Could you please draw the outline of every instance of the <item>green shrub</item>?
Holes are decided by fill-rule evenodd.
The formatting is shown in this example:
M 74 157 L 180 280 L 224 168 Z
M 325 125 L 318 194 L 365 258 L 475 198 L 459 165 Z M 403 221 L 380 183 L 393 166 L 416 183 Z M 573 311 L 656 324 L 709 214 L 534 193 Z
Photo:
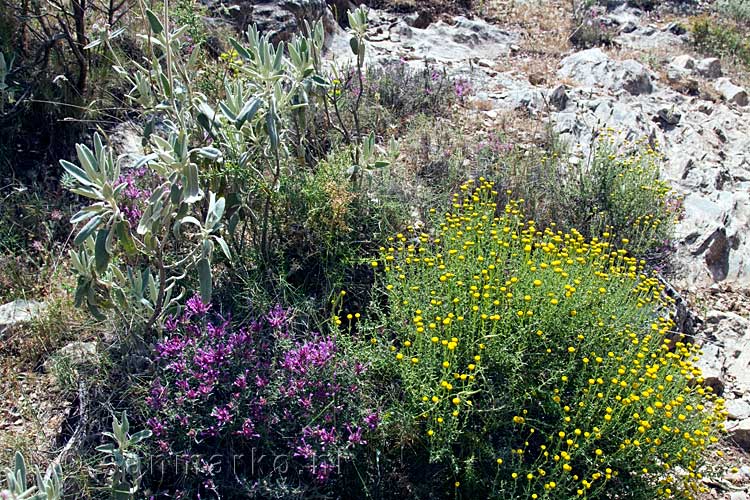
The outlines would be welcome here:
M 294 178 L 287 179 L 280 188 L 284 213 L 281 231 L 285 236 L 278 248 L 278 259 L 284 263 L 278 267 L 285 269 L 287 280 L 309 294 L 326 297 L 337 287 L 343 286 L 346 272 L 359 264 L 363 255 L 375 251 L 381 242 L 399 226 L 404 217 L 401 206 L 390 196 L 385 187 L 389 184 L 387 173 L 382 171 L 373 173 L 359 187 L 350 182 L 348 171 L 352 157 L 349 148 L 343 148 L 330 154 L 327 159 L 319 162 L 312 171 L 301 171 Z
M 744 30 L 730 23 L 720 22 L 707 16 L 695 18 L 691 26 L 691 43 L 700 51 L 710 55 L 732 59 L 746 66 L 750 65 L 750 43 Z
M 399 388 L 383 398 L 389 411 L 392 432 L 399 435 L 418 429 L 419 435 L 410 437 L 429 449 L 431 462 L 443 464 L 442 487 L 454 482 L 468 498 L 614 498 L 689 497 L 703 488 L 700 479 L 706 464 L 705 457 L 724 425 L 723 401 L 701 385 L 701 371 L 693 365 L 697 348 L 670 337 L 673 324 L 660 282 L 643 271 L 644 263 L 615 248 L 611 234 L 588 240 L 575 230 L 538 229 L 534 221 L 524 219 L 519 203 L 511 202 L 503 209 L 495 203 L 499 196 L 492 183 L 482 180 L 465 184 L 433 237 L 416 232 L 393 237 L 373 267 L 385 270 L 381 278 L 388 305 L 377 313 L 366 344 L 377 381 Z
M 585 49 L 593 47 L 611 44 L 613 36 L 612 29 L 605 24 L 603 16 L 606 12 L 606 8 L 600 6 L 594 1 L 586 0 L 574 2 L 573 7 L 574 11 L 573 16 L 571 32 L 569 38 L 571 44 L 580 49 Z
M 668 253 L 673 226 L 680 209 L 680 201 L 666 183 L 659 179 L 661 155 L 644 141 L 617 145 L 613 130 L 608 130 L 593 144 L 591 153 L 587 159 L 579 159 L 571 163 L 567 148 L 554 140 L 544 149 L 521 150 L 505 139 L 496 138 L 481 146 L 476 159 L 480 174 L 497 181 L 501 193 L 510 190 L 514 196 L 524 201 L 525 214 L 544 227 L 554 223 L 564 231 L 575 228 L 587 238 L 600 236 L 607 231 L 629 240 L 629 252 L 662 263 Z
M 722 0 L 716 4 L 720 14 L 733 20 L 739 23 L 743 23 L 747 24 L 750 23 L 750 1 L 746 0 Z

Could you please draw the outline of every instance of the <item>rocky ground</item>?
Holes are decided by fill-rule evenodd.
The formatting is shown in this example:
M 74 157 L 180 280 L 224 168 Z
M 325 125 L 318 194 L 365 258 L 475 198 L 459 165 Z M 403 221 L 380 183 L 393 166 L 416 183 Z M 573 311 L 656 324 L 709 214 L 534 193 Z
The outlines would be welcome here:
M 664 154 L 663 177 L 683 196 L 684 214 L 677 227 L 672 284 L 687 300 L 702 322 L 696 334 L 705 351 L 701 362 L 709 383 L 725 395 L 730 415 L 727 450 L 737 470 L 712 482 L 711 498 L 749 499 L 750 409 L 750 113 L 747 91 L 737 83 L 745 80 L 717 59 L 701 57 L 691 52 L 679 13 L 650 14 L 622 5 L 607 14 L 607 22 L 618 31 L 612 47 L 573 51 L 564 40 L 568 26 L 559 20 L 568 13 L 561 2 L 507 4 L 497 0 L 483 3 L 483 16 L 439 15 L 428 9 L 423 12 L 410 3 L 398 13 L 376 10 L 371 11 L 369 64 L 393 59 L 420 68 L 428 61 L 468 80 L 473 90 L 466 107 L 487 131 L 507 126 L 509 112 L 524 117 L 518 123 L 517 137 L 535 133 L 529 123 L 547 122 L 573 147 L 570 162 L 584 161 L 593 137 L 609 126 L 624 139 L 646 138 Z M 329 36 L 329 59 L 343 65 L 350 55 L 348 38 L 321 2 L 286 2 L 287 10 L 269 9 L 265 28 L 278 31 L 279 37 L 296 27 L 301 17 L 325 17 Z M 44 376 L 19 377 L 18 387 L 2 387 L 3 395 L 16 399 L 1 421 L 24 426 L 24 384 L 48 384 Z M 37 305 L 17 304 L 0 307 L 0 338 L 6 328 L 39 311 Z

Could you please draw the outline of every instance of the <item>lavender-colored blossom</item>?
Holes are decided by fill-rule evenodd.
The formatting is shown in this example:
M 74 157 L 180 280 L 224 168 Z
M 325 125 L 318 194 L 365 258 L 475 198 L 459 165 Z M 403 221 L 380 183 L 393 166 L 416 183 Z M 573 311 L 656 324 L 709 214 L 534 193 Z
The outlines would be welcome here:
M 186 302 L 186 309 L 191 315 L 202 316 L 206 314 L 210 308 L 210 304 L 204 304 L 199 294 L 196 294 Z
M 287 319 L 287 314 L 285 310 L 281 306 L 277 304 L 269 313 L 266 318 L 267 318 L 269 325 L 273 328 L 279 328 L 284 325 Z
M 373 412 L 369 414 L 364 418 L 365 425 L 366 424 L 370 430 L 375 430 L 379 424 L 380 420 L 379 412 Z

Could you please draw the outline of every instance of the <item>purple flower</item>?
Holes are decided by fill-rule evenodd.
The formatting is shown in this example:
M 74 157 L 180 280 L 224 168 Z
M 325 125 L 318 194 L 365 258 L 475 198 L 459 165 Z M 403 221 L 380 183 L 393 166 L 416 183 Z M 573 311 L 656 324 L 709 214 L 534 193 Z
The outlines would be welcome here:
M 307 373 L 308 369 L 312 367 L 318 368 L 324 366 L 332 359 L 336 352 L 336 346 L 332 339 L 326 338 L 316 341 L 307 342 L 298 347 L 287 352 L 282 363 L 282 367 L 294 373 L 301 375 Z
M 186 309 L 191 315 L 202 316 L 206 314 L 210 308 L 210 304 L 204 304 L 201 298 L 198 294 L 196 294 L 186 302 Z
M 349 433 L 348 441 L 353 444 L 358 445 L 362 445 L 367 444 L 365 440 L 362 439 L 362 427 L 356 426 L 353 431 L 349 424 L 346 424 L 346 427 Z
M 315 475 L 315 480 L 320 483 L 325 483 L 330 477 L 335 467 L 331 464 L 327 462 L 322 462 L 316 466 L 318 467 L 313 467 L 313 471 Z
M 154 418 L 149 418 L 147 424 L 151 429 L 154 435 L 158 437 L 164 435 L 166 431 L 164 424 L 160 421 Z
M 287 319 L 287 315 L 285 310 L 281 306 L 277 304 L 269 313 L 267 317 L 269 324 L 272 328 L 279 328 L 285 323 Z
M 366 424 L 370 430 L 375 430 L 380 422 L 380 418 L 378 412 L 373 412 L 369 414 L 364 418 L 365 425 Z
M 299 445 L 295 448 L 293 456 L 302 458 L 306 460 L 311 458 L 315 456 L 315 451 L 310 445 L 306 443 L 304 437 Z

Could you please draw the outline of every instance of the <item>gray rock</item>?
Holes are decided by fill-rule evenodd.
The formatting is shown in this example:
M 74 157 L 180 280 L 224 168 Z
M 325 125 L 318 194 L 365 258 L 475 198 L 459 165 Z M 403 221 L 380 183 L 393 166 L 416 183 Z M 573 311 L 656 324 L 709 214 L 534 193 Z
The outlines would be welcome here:
M 35 301 L 30 301 L 18 299 L 14 301 L 0 306 L 0 334 L 7 329 L 18 324 L 28 322 L 33 320 L 40 316 L 47 308 L 47 303 Z
M 728 429 L 731 437 L 737 445 L 745 451 L 750 452 L 750 419 L 746 419 Z
M 687 32 L 686 31 L 685 27 L 680 23 L 676 22 L 671 22 L 666 26 L 664 30 L 669 32 L 675 35 L 683 35 Z
M 670 63 L 669 66 L 678 70 L 688 72 L 692 71 L 696 66 L 695 59 L 689 55 L 684 54 L 674 58 Z
M 743 491 L 731 491 L 729 494 L 729 500 L 750 500 L 750 496 L 745 492 Z
M 643 65 L 634 60 L 617 61 L 610 59 L 600 48 L 594 48 L 575 53 L 563 59 L 560 64 L 558 75 L 562 78 L 570 78 L 586 86 L 595 86 L 600 85 L 613 91 L 624 90 L 633 95 L 649 93 L 653 90 L 650 74 Z
M 63 347 L 46 360 L 43 366 L 46 372 L 51 372 L 57 363 L 65 363 L 68 367 L 77 368 L 86 365 L 90 365 L 97 366 L 100 361 L 97 352 L 95 342 L 84 342 L 76 341 L 68 344 Z
M 660 120 L 669 125 L 674 125 L 678 124 L 682 116 L 680 112 L 673 107 L 661 107 L 657 112 L 657 116 Z
M 549 102 L 551 106 L 555 109 L 559 111 L 564 110 L 567 105 L 568 101 L 568 96 L 564 85 L 559 85 L 554 89 L 553 89 L 549 96 Z
M 227 11 L 223 7 L 237 7 L 230 10 L 238 28 L 244 32 L 249 24 L 256 23 L 261 33 L 269 34 L 273 43 L 289 40 L 300 31 L 305 21 L 312 23 L 322 19 L 328 34 L 339 27 L 327 5 L 326 0 L 259 0 L 252 2 L 246 2 L 242 0 L 226 3 L 211 0 L 208 4 L 210 8 L 218 12 Z
M 703 384 L 708 387 L 711 387 L 716 394 L 723 394 L 725 384 L 722 371 L 724 360 L 724 355 L 721 349 L 716 344 L 705 344 L 702 348 L 702 354 L 696 364 L 697 367 L 701 369 L 704 381 Z
M 714 83 L 714 87 L 722 96 L 726 101 L 741 106 L 746 106 L 748 103 L 748 95 L 745 89 L 731 82 L 729 78 L 723 77 L 725 78 L 720 78 Z
M 728 412 L 728 418 L 731 420 L 744 420 L 750 418 L 750 403 L 743 399 L 734 399 L 726 401 L 725 406 Z
M 706 77 L 711 79 L 721 77 L 722 73 L 722 69 L 721 62 L 718 58 L 704 58 L 697 62 L 696 67 L 697 72 L 702 76 Z
M 620 26 L 619 32 L 621 33 L 625 33 L 625 34 L 634 32 L 638 27 L 638 26 L 635 22 L 631 21 L 626 22 Z

